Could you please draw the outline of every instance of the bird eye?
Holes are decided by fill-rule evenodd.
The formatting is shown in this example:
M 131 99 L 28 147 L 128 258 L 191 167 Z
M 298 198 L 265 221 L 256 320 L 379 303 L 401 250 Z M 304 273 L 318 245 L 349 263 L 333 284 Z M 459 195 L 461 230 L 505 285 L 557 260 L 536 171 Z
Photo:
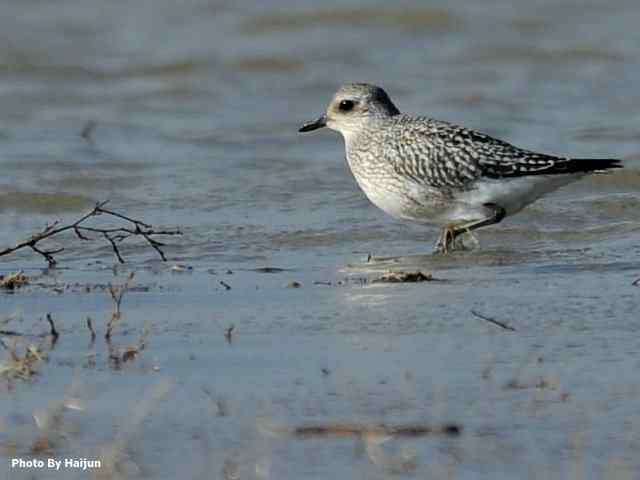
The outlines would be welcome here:
M 342 111 L 348 111 L 352 110 L 354 106 L 354 102 L 350 100 L 342 100 L 339 105 L 339 109 Z

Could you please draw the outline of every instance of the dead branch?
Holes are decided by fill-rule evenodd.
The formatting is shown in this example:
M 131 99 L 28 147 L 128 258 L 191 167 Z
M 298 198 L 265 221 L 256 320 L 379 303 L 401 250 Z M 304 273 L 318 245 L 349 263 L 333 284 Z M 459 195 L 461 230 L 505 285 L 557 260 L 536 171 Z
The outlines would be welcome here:
M 232 338 L 233 332 L 235 328 L 235 324 L 234 326 L 233 324 L 225 330 L 225 337 L 227 341 L 227 342 L 230 346 L 232 343 Z
M 96 337 L 96 333 L 93 326 L 91 317 L 87 316 L 87 326 L 90 332 L 90 341 L 89 348 L 90 348 L 94 345 Z
M 47 313 L 46 318 L 47 322 L 49 323 L 50 329 L 49 333 L 34 334 L 30 333 L 25 333 L 13 330 L 8 330 L 4 329 L 0 330 L 0 335 L 4 336 L 15 337 L 36 338 L 40 338 L 51 337 L 51 347 L 54 347 L 59 337 L 59 333 L 56 328 L 50 313 Z M 6 344 L 2 345 L 6 347 Z
M 44 257 L 50 267 L 55 266 L 57 262 L 54 256 L 64 251 L 64 247 L 53 249 L 39 247 L 40 242 L 65 232 L 70 231 L 74 232 L 78 239 L 85 241 L 95 240 L 96 235 L 102 236 L 111 246 L 117 259 L 121 263 L 125 263 L 119 249 L 119 244 L 132 237 L 141 237 L 156 251 L 163 261 L 167 260 L 162 248 L 165 244 L 156 240 L 155 236 L 176 235 L 183 234 L 179 229 L 156 230 L 149 224 L 114 211 L 104 208 L 108 201 L 103 201 L 96 204 L 92 210 L 83 215 L 73 223 L 61 226 L 59 221 L 46 225 L 41 231 L 34 234 L 29 238 L 13 246 L 0 250 L 0 256 L 8 255 L 24 248 L 28 248 Z M 125 226 L 100 227 L 86 225 L 89 220 L 102 215 L 125 223 Z
M 114 310 L 110 319 L 107 325 L 107 329 L 105 334 L 105 338 L 107 341 L 110 339 L 112 331 L 116 323 L 121 317 L 121 309 L 122 299 L 130 287 L 130 285 L 135 275 L 135 272 L 131 272 L 125 283 L 119 286 L 114 286 L 109 283 L 109 292 L 115 304 Z
M 481 319 L 498 326 L 506 330 L 512 331 L 516 331 L 516 329 L 504 323 L 494 319 L 490 317 L 485 316 L 479 313 L 474 310 L 471 310 L 471 313 L 475 316 Z
M 50 326 L 50 334 L 52 338 L 52 344 L 54 344 L 57 342 L 59 335 L 58 331 L 57 331 L 51 315 L 50 313 L 47 313 L 46 318 Z
M 216 397 L 206 385 L 203 385 L 201 388 L 202 392 L 206 395 L 216 410 L 216 416 L 221 417 L 226 417 L 230 415 L 228 403 L 223 397 L 219 396 Z
M 6 330 L 2 329 L 4 330 L 0 330 L 0 335 L 9 336 L 25 336 L 25 334 L 16 331 L 10 330 Z
M 302 438 L 307 438 L 333 436 L 342 437 L 376 435 L 406 437 L 417 437 L 438 434 L 450 436 L 457 436 L 461 434 L 463 428 L 459 425 L 455 424 L 430 425 L 424 424 L 389 425 L 383 424 L 369 425 L 346 422 L 340 423 L 321 424 L 298 426 L 291 429 L 289 433 Z
M 82 138 L 89 142 L 93 141 L 92 135 L 95 130 L 97 126 L 97 122 L 94 120 L 88 120 L 82 129 L 80 134 Z

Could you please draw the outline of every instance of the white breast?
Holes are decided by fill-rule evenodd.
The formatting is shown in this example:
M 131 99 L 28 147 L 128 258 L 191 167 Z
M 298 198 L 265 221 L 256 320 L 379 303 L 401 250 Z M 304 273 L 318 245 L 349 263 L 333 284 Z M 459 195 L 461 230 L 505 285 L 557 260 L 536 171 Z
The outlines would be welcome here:
M 359 175 L 354 172 L 354 176 L 359 186 L 371 202 L 376 206 L 388 214 L 397 218 L 404 218 L 403 212 L 404 200 L 402 196 L 392 189 L 386 189 L 381 187 L 381 182 L 372 180 Z

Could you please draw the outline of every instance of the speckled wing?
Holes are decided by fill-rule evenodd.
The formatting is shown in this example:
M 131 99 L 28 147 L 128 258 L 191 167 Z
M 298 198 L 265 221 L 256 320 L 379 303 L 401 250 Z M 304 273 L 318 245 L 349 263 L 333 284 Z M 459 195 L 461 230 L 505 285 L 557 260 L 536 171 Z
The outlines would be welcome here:
M 471 148 L 471 140 L 465 129 L 458 129 L 458 136 L 452 125 L 423 118 L 404 120 L 397 123 L 391 137 L 385 143 L 386 157 L 390 159 L 397 174 L 420 184 L 435 188 L 453 188 L 460 189 L 465 187 L 482 175 L 481 166 L 473 148 Z
M 407 153 L 396 156 L 394 160 L 394 168 L 398 174 L 406 176 L 417 182 L 437 188 L 450 187 L 463 189 L 479 177 L 498 178 L 576 173 L 583 173 L 622 167 L 616 159 L 578 159 L 564 158 L 528 151 L 476 131 L 434 120 L 419 118 L 404 126 L 402 146 L 399 151 Z
M 483 176 L 491 178 L 499 178 L 561 173 L 567 173 L 567 166 L 570 160 L 549 155 L 537 153 L 519 148 L 505 142 L 477 132 L 470 132 L 469 136 L 473 139 L 470 146 L 475 152 Z
M 397 173 L 410 178 L 416 182 L 439 188 L 447 187 L 464 188 L 480 177 L 499 178 L 532 175 L 560 173 L 569 173 L 571 160 L 536 153 L 521 149 L 502 141 L 475 131 L 443 122 L 426 119 L 414 119 L 411 125 L 404 125 L 400 150 L 400 154 L 394 158 L 394 168 Z
M 484 177 L 493 178 L 506 178 L 541 175 L 554 175 L 580 173 L 600 172 L 611 169 L 622 168 L 620 160 L 614 159 L 581 159 L 561 157 L 533 152 L 519 148 L 481 133 L 466 130 L 467 134 L 472 140 L 472 148 L 477 156 L 477 160 Z

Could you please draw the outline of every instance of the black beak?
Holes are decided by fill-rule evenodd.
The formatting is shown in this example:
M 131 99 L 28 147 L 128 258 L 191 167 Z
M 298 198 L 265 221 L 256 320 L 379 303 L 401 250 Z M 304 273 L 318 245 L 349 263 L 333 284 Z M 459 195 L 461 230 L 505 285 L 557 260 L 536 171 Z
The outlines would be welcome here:
M 308 122 L 304 124 L 303 125 L 303 126 L 297 131 L 302 133 L 312 131 L 326 126 L 326 117 L 327 116 L 323 115 L 321 117 L 314 121 Z

